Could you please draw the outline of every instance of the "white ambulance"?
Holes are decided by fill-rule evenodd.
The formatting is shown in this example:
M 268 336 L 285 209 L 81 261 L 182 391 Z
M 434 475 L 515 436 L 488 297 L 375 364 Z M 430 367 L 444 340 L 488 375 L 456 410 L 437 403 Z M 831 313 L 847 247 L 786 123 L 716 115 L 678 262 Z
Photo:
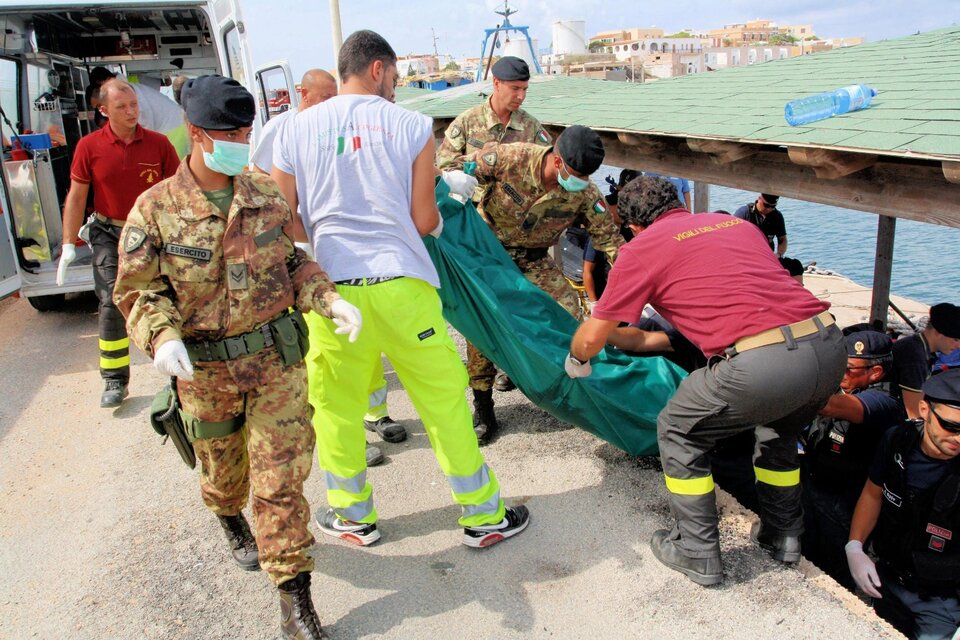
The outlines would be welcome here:
M 58 309 L 68 293 L 94 290 L 90 247 L 78 243 L 78 260 L 70 266 L 63 286 L 56 285 L 56 272 L 62 244 L 62 208 L 70 183 L 70 167 L 77 141 L 98 126 L 86 98 L 90 70 L 100 66 L 172 96 L 172 78 L 217 73 L 235 78 L 255 94 L 260 108 L 257 129 L 271 116 L 267 98 L 285 89 L 296 109 L 298 97 L 287 63 L 279 62 L 254 70 L 238 0 L 164 0 L 159 2 L 50 0 L 44 4 L 0 1 L 0 131 L 2 135 L 2 166 L 0 188 L 0 298 L 17 292 L 39 311 Z

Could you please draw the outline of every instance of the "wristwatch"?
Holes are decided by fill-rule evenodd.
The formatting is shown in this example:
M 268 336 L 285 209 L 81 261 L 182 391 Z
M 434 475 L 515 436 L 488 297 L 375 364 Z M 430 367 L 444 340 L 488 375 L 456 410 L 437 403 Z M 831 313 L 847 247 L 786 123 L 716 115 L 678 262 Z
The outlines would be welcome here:
M 590 359 L 583 360 L 583 361 L 577 358 L 570 352 L 568 355 L 569 360 L 578 366 L 582 366 L 588 363 Z

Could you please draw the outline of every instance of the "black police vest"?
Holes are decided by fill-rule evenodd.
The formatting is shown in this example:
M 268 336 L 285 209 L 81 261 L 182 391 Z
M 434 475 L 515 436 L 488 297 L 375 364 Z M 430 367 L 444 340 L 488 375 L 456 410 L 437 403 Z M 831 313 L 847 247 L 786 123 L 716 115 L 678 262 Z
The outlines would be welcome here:
M 896 429 L 887 460 L 880 516 L 874 532 L 874 544 L 881 561 L 895 572 L 912 591 L 924 592 L 950 591 L 960 588 L 960 458 L 951 462 L 949 470 L 939 482 L 922 492 L 915 492 L 907 486 L 903 461 L 920 440 L 922 433 L 911 420 Z

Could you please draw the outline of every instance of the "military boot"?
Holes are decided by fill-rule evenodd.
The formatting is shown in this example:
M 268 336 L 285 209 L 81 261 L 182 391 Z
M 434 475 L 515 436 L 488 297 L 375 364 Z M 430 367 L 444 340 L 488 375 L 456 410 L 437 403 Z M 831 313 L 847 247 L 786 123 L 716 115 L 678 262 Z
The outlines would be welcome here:
M 280 596 L 281 612 L 281 630 L 285 639 L 300 640 L 320 640 L 328 637 L 324 633 L 313 605 L 310 589 L 311 578 L 309 573 L 301 572 L 293 579 L 283 583 L 278 587 Z
M 122 402 L 128 395 L 128 384 L 120 380 L 110 379 L 105 382 L 105 387 L 101 397 L 100 404 L 101 408 L 115 408 L 121 406 Z
M 255 539 L 250 530 L 249 525 L 242 513 L 235 516 L 217 516 L 231 546 L 233 559 L 243 569 L 249 571 L 256 571 L 260 569 L 257 545 Z
M 495 434 L 499 428 L 494 411 L 494 406 L 492 396 L 492 389 L 482 390 L 473 389 L 474 401 L 474 413 L 473 422 L 474 430 L 478 438 L 479 444 L 483 445 L 489 442 Z

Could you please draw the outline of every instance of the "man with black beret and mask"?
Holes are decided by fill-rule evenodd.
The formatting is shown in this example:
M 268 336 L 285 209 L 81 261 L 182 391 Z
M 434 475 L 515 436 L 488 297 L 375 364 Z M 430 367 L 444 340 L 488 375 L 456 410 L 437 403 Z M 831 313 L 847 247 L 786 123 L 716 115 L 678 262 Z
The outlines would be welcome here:
M 924 329 L 911 336 L 901 338 L 893 344 L 893 365 L 890 375 L 891 394 L 895 397 L 901 398 L 908 418 L 915 419 L 919 417 L 920 389 L 924 382 L 930 377 L 937 353 L 949 353 L 960 347 L 960 307 L 945 302 L 934 305 L 930 310 L 928 322 Z
M 657 560 L 703 586 L 723 581 L 716 501 L 709 451 L 721 439 L 747 431 L 755 434 L 754 469 L 762 523 L 751 533 L 755 543 L 783 562 L 799 562 L 799 537 L 803 530 L 797 436 L 840 385 L 847 361 L 843 335 L 828 312 L 829 304 L 817 299 L 783 269 L 760 235 L 745 220 L 718 213 L 693 214 L 683 208 L 673 185 L 662 178 L 639 177 L 619 191 L 619 213 L 637 236 L 622 249 L 603 296 L 591 316 L 574 335 L 564 367 L 571 378 L 590 376 L 590 359 L 602 350 L 620 322 L 636 322 L 647 302 L 708 357 L 707 366 L 690 373 L 658 416 L 658 442 L 671 510 L 677 521 L 672 528 L 656 531 L 649 545 Z
M 308 552 L 315 540 L 308 529 L 310 511 L 301 489 L 311 470 L 314 438 L 304 362 L 306 327 L 301 310 L 312 310 L 334 320 L 353 342 L 361 327 L 360 311 L 340 297 L 323 270 L 292 243 L 289 230 L 294 214 L 270 177 L 245 170 L 249 155 L 248 142 L 256 111 L 253 96 L 235 80 L 219 76 L 202 76 L 186 83 L 181 94 L 193 149 L 174 175 L 139 196 L 120 240 L 120 267 L 113 298 L 125 316 L 132 340 L 151 356 L 158 371 L 174 379 L 185 426 L 201 465 L 201 493 L 206 506 L 216 514 L 230 544 L 234 560 L 245 570 L 264 569 L 280 591 L 283 635 L 288 638 L 321 638 L 321 629 L 310 597 L 310 576 L 314 563 Z M 252 487 L 256 541 L 241 511 L 246 504 Z
M 490 144 L 467 158 L 477 163 L 475 175 L 484 193 L 481 205 L 490 226 L 513 260 L 529 281 L 541 288 L 574 316 L 579 316 L 579 305 L 576 292 L 570 287 L 548 250 L 555 245 L 565 230 L 579 220 L 589 234 L 596 249 L 607 254 L 612 262 L 624 240 L 608 211 L 605 198 L 589 176 L 600 167 L 604 157 L 604 149 L 599 134 L 587 127 L 576 125 L 566 129 L 558 138 L 555 147 L 546 147 L 530 143 Z M 494 416 L 490 385 L 495 374 L 494 364 L 472 346 L 468 348 L 468 368 L 475 407 L 475 428 L 482 443 L 487 441 L 498 427 Z

